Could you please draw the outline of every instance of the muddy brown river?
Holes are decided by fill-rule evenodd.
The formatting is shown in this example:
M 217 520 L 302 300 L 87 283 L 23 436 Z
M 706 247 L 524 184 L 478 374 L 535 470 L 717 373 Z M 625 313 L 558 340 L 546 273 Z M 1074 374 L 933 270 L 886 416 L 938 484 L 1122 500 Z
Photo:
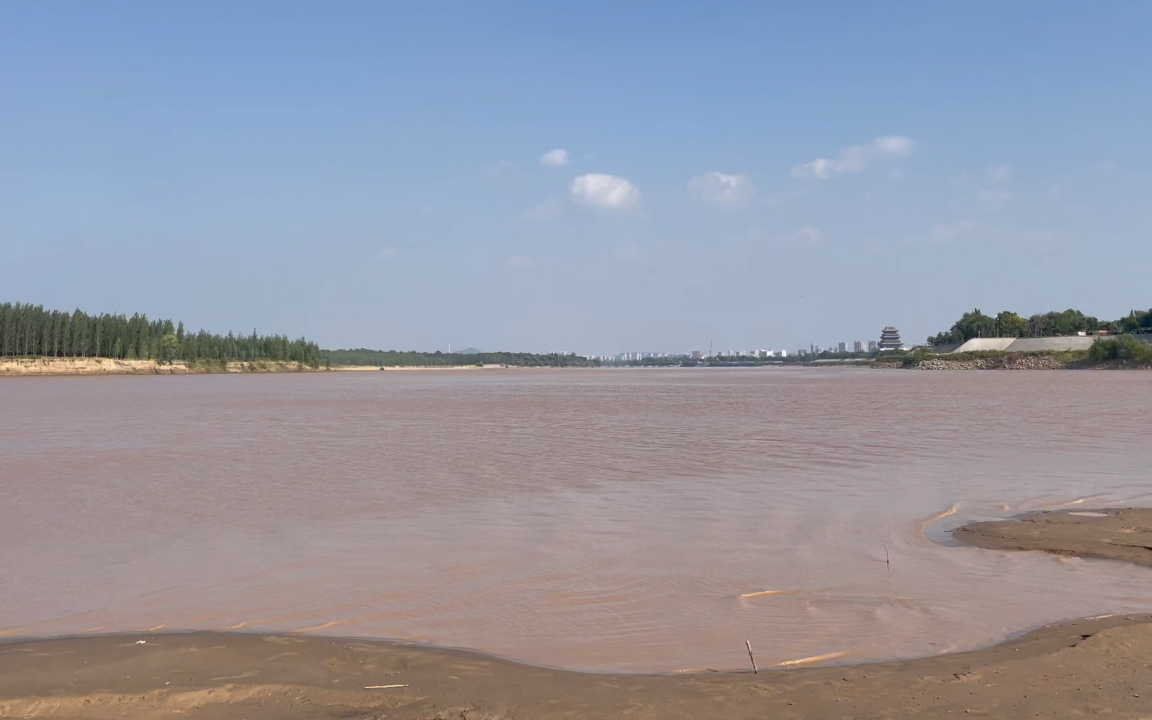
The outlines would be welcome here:
M 758 369 L 414 371 L 243 376 L 11 378 L 0 380 L 0 637 L 153 629 L 244 629 L 397 638 L 482 650 L 533 663 L 583 670 L 656 671 L 745 667 L 749 639 L 762 666 L 813 657 L 842 662 L 912 657 L 986 645 L 1045 622 L 1113 612 L 1152 611 L 1152 574 L 1133 565 L 954 546 L 946 531 L 962 523 L 1044 508 L 1152 504 L 1152 374 L 1139 372 L 931 372 L 768 368 Z

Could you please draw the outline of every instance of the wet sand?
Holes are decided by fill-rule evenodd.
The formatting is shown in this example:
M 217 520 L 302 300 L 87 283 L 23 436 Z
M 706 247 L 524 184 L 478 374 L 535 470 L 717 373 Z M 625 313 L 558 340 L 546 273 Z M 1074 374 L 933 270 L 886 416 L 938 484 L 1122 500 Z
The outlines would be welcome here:
M 1010 520 L 973 523 L 957 529 L 954 533 L 955 538 L 967 544 L 990 549 L 1007 550 L 1038 550 L 1061 555 L 1125 561 L 1152 568 L 1152 509 L 1117 509 L 1044 511 L 1024 514 Z
M 1097 714 L 1120 718 L 1152 718 L 1152 615 L 1090 618 L 1046 627 L 990 648 L 903 662 L 834 667 L 766 668 L 753 672 L 638 675 L 578 673 L 523 665 L 475 653 L 379 641 L 297 636 L 229 633 L 140 634 L 10 642 L 0 646 L 0 717 L 131 718 L 182 716 L 236 720 L 243 718 L 492 718 L 935 718 L 945 716 L 1019 718 L 1036 716 L 1066 718 Z M 1152 525 L 1152 510 L 1101 510 L 1031 514 L 1012 521 L 973 524 L 957 531 L 956 538 L 984 546 L 1122 559 L 1150 565 L 1144 545 Z

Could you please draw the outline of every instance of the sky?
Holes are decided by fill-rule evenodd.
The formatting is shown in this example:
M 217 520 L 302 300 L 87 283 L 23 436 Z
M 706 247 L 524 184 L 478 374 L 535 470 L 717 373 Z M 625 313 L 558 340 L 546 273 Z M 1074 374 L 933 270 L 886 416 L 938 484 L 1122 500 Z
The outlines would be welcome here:
M 788 3 L 738 2 L 289 2 L 106 3 L 6 1 L 0 13 L 0 300 L 174 318 L 196 328 L 308 336 L 326 347 L 563 351 L 583 354 L 704 349 L 786 349 L 878 338 L 883 326 L 896 325 L 910 344 L 946 328 L 965 310 L 1039 312 L 1074 307 L 1106 319 L 1151 306 L 1152 238 L 1152 4 L 1144 2 Z

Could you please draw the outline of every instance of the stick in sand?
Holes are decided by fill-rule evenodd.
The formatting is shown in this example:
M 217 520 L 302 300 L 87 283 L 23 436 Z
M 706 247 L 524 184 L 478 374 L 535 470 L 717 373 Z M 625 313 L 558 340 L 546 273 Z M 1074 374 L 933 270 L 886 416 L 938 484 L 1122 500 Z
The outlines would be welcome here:
M 886 566 L 889 573 L 890 573 L 890 559 L 888 550 L 886 544 L 884 544 L 885 553 L 886 557 Z
M 380 689 L 401 688 L 405 688 L 410 686 L 406 684 L 394 684 L 392 685 L 385 685 L 369 686 L 365 686 L 364 689 Z
M 751 646 L 750 641 L 746 640 L 746 644 L 748 652 L 753 668 L 754 674 L 758 674 L 758 670 L 754 659 Z

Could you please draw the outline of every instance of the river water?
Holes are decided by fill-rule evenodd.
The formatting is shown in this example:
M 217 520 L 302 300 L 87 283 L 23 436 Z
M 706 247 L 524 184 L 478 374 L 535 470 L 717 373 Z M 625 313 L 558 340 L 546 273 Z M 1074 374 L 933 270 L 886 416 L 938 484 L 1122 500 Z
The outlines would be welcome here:
M 232 628 L 395 638 L 482 650 L 533 663 L 595 671 L 666 671 L 746 667 L 748 639 L 761 666 L 820 656 L 834 663 L 903 658 L 983 646 L 1046 622 L 1111 612 L 1152 611 L 1152 572 L 1127 564 L 955 547 L 946 531 L 964 522 L 1044 508 L 1152 503 L 1152 374 L 1137 372 L 930 372 L 773 368 L 736 370 L 497 370 L 170 377 L 14 378 L 0 381 L 0 636 L 48 636 L 85 632 Z

